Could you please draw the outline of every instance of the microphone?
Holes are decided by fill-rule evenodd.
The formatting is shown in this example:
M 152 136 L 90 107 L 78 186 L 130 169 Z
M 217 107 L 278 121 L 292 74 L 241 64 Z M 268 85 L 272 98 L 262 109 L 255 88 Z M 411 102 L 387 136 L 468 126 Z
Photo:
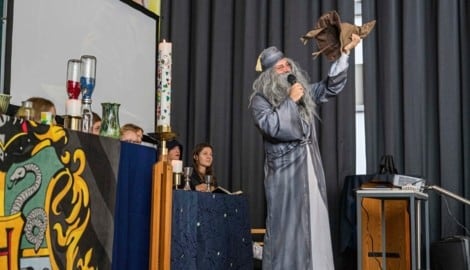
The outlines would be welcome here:
M 295 75 L 291 74 L 290 73 L 287 77 L 287 80 L 291 86 L 295 84 L 296 82 L 297 84 L 297 80 Z M 303 105 L 303 97 L 301 97 L 296 103 L 299 105 Z
M 291 86 L 295 84 L 296 82 L 297 84 L 297 80 L 295 76 L 296 75 L 290 74 L 287 76 L 287 81 L 289 82 Z

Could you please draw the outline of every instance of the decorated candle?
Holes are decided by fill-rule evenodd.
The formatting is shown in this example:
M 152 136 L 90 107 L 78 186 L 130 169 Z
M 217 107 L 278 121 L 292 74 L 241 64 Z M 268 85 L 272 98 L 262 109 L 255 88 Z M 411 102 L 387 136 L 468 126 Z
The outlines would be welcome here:
M 166 42 L 164 39 L 163 42 L 159 43 L 158 52 L 157 91 L 157 127 L 170 127 L 170 123 L 171 103 L 171 79 L 172 57 L 172 46 L 171 42 Z

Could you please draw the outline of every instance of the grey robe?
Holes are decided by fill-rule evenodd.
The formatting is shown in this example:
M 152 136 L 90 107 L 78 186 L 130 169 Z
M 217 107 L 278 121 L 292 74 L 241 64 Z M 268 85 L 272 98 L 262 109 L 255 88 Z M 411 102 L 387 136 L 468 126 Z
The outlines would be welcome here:
M 263 136 L 265 155 L 265 179 L 264 183 L 267 202 L 267 211 L 265 243 L 263 251 L 263 269 L 295 270 L 312 269 L 325 270 L 334 269 L 327 206 L 325 180 L 322 163 L 318 146 L 314 123 L 307 123 L 300 118 L 296 103 L 288 97 L 275 108 L 260 92 L 252 97 L 250 105 L 255 124 Z M 310 94 L 316 103 L 326 102 L 328 97 L 332 97 L 341 91 L 346 83 L 347 76 L 348 56 L 343 56 L 333 64 L 328 78 L 318 83 L 310 85 Z

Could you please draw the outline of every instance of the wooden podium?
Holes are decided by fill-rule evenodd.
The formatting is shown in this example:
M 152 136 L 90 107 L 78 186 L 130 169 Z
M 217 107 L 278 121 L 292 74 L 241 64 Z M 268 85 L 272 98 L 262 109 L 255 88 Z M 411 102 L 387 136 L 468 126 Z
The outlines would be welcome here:
M 357 245 L 358 270 L 381 270 L 390 269 L 397 270 L 402 269 L 406 270 L 411 269 L 416 270 L 429 269 L 429 228 L 428 195 L 419 191 L 382 188 L 358 190 L 356 193 L 357 199 L 357 227 L 358 247 Z M 422 228 L 424 224 L 425 265 L 426 269 L 422 267 L 422 255 L 421 251 L 422 239 Z M 424 206 L 424 211 L 425 221 L 422 225 L 421 218 L 421 211 Z

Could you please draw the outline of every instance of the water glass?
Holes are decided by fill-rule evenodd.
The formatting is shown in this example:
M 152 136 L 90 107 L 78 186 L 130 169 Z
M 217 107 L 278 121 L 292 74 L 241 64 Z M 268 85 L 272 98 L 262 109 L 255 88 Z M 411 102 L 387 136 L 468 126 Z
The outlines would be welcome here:
M 211 192 L 212 179 L 212 175 L 205 175 L 204 178 L 205 182 L 207 187 L 206 192 Z
M 190 183 L 190 178 L 192 174 L 193 170 L 193 168 L 191 167 L 184 167 L 183 170 L 183 174 L 185 178 L 185 185 L 183 189 L 187 191 L 191 190 Z

